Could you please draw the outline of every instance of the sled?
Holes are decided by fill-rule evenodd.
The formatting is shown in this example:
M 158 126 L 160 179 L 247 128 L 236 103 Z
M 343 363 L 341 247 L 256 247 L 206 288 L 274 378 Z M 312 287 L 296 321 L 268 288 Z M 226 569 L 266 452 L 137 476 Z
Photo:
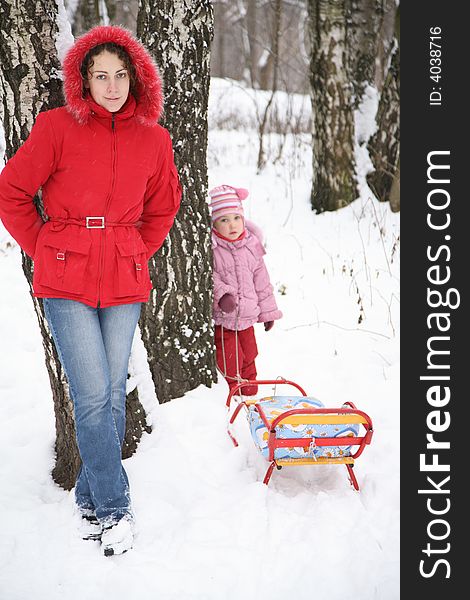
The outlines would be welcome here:
M 231 427 L 243 408 L 246 414 L 254 444 L 269 463 L 263 482 L 267 486 L 275 467 L 279 470 L 288 466 L 345 464 L 349 480 L 355 490 L 359 492 L 359 486 L 353 470 L 355 461 L 362 453 L 366 445 L 371 443 L 373 428 L 371 419 L 365 412 L 358 410 L 352 402 L 346 402 L 339 408 L 325 408 L 321 401 L 306 394 L 302 387 L 295 382 L 283 379 L 242 381 L 230 390 L 226 403 L 229 411 L 232 399 L 244 385 L 289 385 L 295 387 L 301 395 L 280 396 L 276 395 L 260 398 L 246 398 L 242 396 L 229 421 L 227 431 L 234 445 L 239 446 Z

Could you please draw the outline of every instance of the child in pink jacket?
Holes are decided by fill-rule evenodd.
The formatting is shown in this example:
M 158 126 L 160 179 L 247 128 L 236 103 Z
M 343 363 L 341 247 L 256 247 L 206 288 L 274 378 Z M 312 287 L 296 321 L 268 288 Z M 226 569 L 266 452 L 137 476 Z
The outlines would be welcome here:
M 257 374 L 255 360 L 258 353 L 253 324 L 263 321 L 265 330 L 269 332 L 275 321 L 283 316 L 278 308 L 273 294 L 273 290 L 263 257 L 265 251 L 262 241 L 262 234 L 258 227 L 244 219 L 242 202 L 248 195 L 248 190 L 225 185 L 210 190 L 212 218 L 212 233 L 214 296 L 213 315 L 215 323 L 215 338 L 217 366 L 224 376 L 231 389 L 236 385 L 238 375 L 243 379 L 256 379 Z M 252 385 L 242 387 L 241 392 L 245 395 L 256 395 L 258 386 Z

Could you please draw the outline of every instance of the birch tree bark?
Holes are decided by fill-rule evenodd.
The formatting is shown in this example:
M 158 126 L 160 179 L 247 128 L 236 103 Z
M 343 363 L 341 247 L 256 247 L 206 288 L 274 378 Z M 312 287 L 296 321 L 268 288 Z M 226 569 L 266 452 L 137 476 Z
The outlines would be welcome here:
M 354 132 L 353 89 L 348 73 L 347 47 L 346 10 L 348 0 L 308 0 L 309 24 L 312 46 L 310 69 L 310 78 L 312 94 L 313 134 L 313 176 L 311 198 L 312 206 L 317 213 L 336 210 L 348 204 L 356 198 L 357 192 L 354 176 Z
M 0 33 L 0 118 L 4 125 L 6 144 L 6 158 L 9 159 L 26 139 L 38 113 L 64 104 L 60 74 L 61 67 L 57 53 L 55 41 L 59 33 L 58 24 L 59 3 L 55 0 L 26 0 L 22 2 L 3 0 Z M 73 487 L 80 462 L 76 441 L 73 408 L 64 374 L 45 317 L 41 300 L 32 297 L 33 262 L 22 252 L 23 271 L 28 282 L 43 341 L 46 366 L 48 372 L 54 406 L 56 426 L 56 440 L 55 444 L 56 462 L 52 473 L 54 481 L 66 489 Z M 128 397 L 126 403 L 127 422 L 125 439 L 123 447 L 123 457 L 130 456 L 135 450 L 144 430 L 148 430 L 145 420 L 145 413 L 134 390 Z M 40 192 L 34 200 L 38 212 L 44 217 Z M 70 44 L 74 40 L 70 34 Z
M 349 76 L 354 90 L 354 108 L 358 107 L 361 101 L 366 84 L 373 85 L 381 92 L 386 72 L 383 68 L 388 68 L 389 57 L 393 42 L 395 14 L 396 10 L 396 0 L 349 0 L 346 4 L 347 42 L 347 55 Z M 385 59 L 387 65 L 382 64 Z
M 109 21 L 107 7 L 105 0 L 79 0 L 78 5 L 76 9 L 72 26 L 73 33 L 75 37 L 80 35 L 97 25 L 108 25 Z
M 1 119 L 4 125 L 6 142 L 6 158 L 10 158 L 27 138 L 35 118 L 39 112 L 63 105 L 62 83 L 59 76 L 61 66 L 58 59 L 55 41 L 58 31 L 57 21 L 58 7 L 54 0 L 37 1 L 27 0 L 20 3 L 10 1 L 1 3 L 3 8 L 0 51 Z M 54 405 L 56 422 L 56 462 L 53 472 L 54 481 L 68 488 L 70 472 L 76 472 L 80 463 L 74 432 L 73 406 L 69 396 L 65 377 L 45 318 L 41 300 L 32 297 L 32 283 L 33 265 L 31 259 L 22 252 L 23 271 L 28 282 L 43 341 L 43 345 Z M 42 214 L 40 193 L 35 199 L 37 209 Z
M 379 201 L 389 201 L 392 211 L 396 212 L 400 211 L 400 125 L 399 120 L 400 98 L 400 46 L 399 23 L 399 11 L 396 12 L 395 43 L 390 66 L 381 95 L 377 116 L 377 131 L 368 143 L 368 150 L 375 170 L 367 176 L 367 182 Z
M 208 126 L 207 121 L 210 46 L 213 36 L 213 8 L 210 0 L 142 0 L 137 22 L 137 34 L 156 60 L 164 82 L 165 96 L 165 112 L 162 123 L 169 131 L 173 142 L 176 163 L 183 189 L 182 204 L 171 231 L 163 247 L 151 261 L 151 275 L 154 286 L 150 300 L 144 307 L 141 320 L 141 331 L 159 401 L 164 402 L 180 396 L 201 384 L 209 386 L 216 380 L 212 319 L 212 253 L 207 199 L 207 166 L 206 157 Z
M 389 55 L 393 45 L 393 28 L 396 9 L 395 0 L 308 0 L 309 19 L 312 47 L 310 71 L 313 117 L 313 178 L 311 200 L 313 208 L 318 212 L 338 209 L 348 204 L 357 197 L 354 150 L 355 140 L 354 112 L 361 103 L 366 84 L 374 85 L 380 93 L 384 84 Z M 387 129 L 394 121 L 396 115 L 382 112 L 382 127 Z M 376 145 L 375 151 L 378 163 L 382 160 L 381 153 L 387 150 L 383 144 L 380 148 Z
M 135 33 L 136 29 L 136 21 L 139 5 L 139 0 L 105 0 L 107 11 L 111 24 L 123 26 Z

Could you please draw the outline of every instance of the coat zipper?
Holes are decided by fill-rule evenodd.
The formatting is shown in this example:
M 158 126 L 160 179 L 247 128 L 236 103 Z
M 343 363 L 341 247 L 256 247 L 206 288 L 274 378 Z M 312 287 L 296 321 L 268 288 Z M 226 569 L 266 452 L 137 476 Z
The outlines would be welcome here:
M 110 190 L 106 200 L 104 212 L 105 223 L 108 209 L 114 190 L 116 170 L 116 140 L 115 117 L 115 113 L 112 113 L 111 129 L 112 131 L 112 174 Z M 101 238 L 100 249 L 100 269 L 98 283 L 98 296 L 97 307 L 100 308 L 101 300 L 101 288 L 102 276 L 104 268 L 106 237 L 105 230 L 103 230 Z

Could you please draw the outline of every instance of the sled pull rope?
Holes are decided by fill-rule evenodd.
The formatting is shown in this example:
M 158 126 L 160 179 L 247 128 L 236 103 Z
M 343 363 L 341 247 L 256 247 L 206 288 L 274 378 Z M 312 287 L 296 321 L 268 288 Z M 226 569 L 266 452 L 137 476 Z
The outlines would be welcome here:
M 278 380 L 282 382 L 285 382 L 286 380 L 287 379 L 282 376 L 278 375 L 275 381 L 277 382 Z M 277 383 L 274 383 L 273 388 L 273 396 L 276 396 Z

